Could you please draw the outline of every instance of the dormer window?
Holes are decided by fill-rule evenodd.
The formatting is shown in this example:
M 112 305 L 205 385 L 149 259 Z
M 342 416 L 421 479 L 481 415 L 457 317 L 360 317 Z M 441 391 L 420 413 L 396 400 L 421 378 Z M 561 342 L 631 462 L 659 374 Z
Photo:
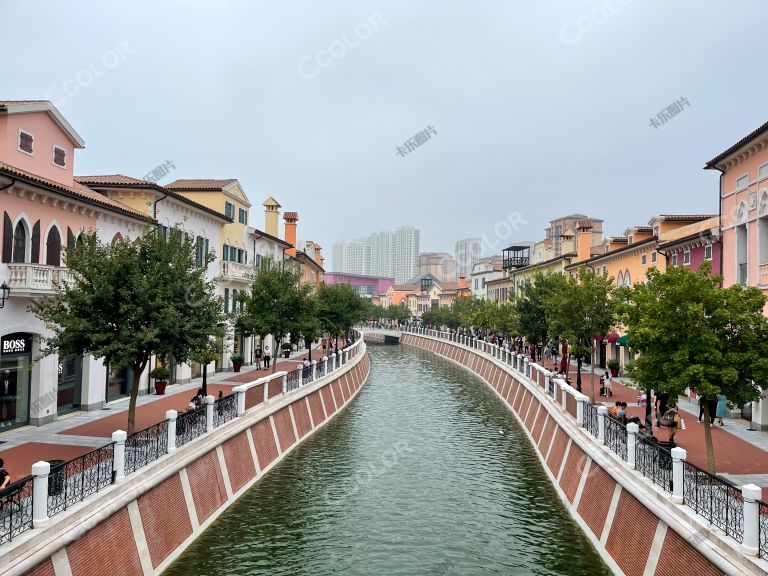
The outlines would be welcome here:
M 66 167 L 66 150 L 54 145 L 53 150 L 53 164 L 59 167 L 64 168 Z
M 32 155 L 34 151 L 34 138 L 32 134 L 21 130 L 19 132 L 19 139 L 18 150 L 27 154 Z

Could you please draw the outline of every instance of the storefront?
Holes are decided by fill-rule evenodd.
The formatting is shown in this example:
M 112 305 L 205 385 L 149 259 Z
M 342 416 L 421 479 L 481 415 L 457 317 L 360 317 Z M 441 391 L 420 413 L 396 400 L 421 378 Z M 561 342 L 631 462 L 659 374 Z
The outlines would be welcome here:
M 32 334 L 26 333 L 14 333 L 3 336 L 0 340 L 0 430 L 14 428 L 28 424 L 29 420 L 31 382 L 32 362 Z
M 107 402 L 127 396 L 129 394 L 133 376 L 133 372 L 130 368 L 119 369 L 112 371 L 108 365 L 106 370 L 107 374 L 106 397 Z
M 82 385 L 82 356 L 59 357 L 58 369 L 57 410 L 58 415 L 69 413 L 80 409 Z

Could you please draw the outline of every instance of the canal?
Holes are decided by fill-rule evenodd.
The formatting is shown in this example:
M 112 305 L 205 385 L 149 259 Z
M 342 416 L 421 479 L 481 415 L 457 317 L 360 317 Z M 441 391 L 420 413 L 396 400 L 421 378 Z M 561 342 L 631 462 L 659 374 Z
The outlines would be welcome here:
M 169 575 L 388 575 L 463 576 L 488 574 L 593 576 L 611 573 L 565 510 L 516 419 L 479 379 L 447 360 L 406 346 L 368 346 L 372 365 L 369 381 L 349 407 L 320 431 L 303 443 L 215 521 L 165 573 Z

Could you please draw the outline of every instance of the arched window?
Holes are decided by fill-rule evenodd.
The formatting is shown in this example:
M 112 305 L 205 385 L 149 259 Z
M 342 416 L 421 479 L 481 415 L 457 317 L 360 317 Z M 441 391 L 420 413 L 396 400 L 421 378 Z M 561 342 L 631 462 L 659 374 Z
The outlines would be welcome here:
M 630 274 L 628 270 L 629 269 L 626 269 L 624 275 L 624 285 L 627 286 L 631 286 L 631 283 Z
M 123 237 L 121 233 L 119 232 L 117 232 L 114 236 L 111 242 L 112 245 L 117 244 L 115 243 L 119 242 L 123 241 Z
M 52 226 L 48 233 L 46 240 L 46 264 L 50 266 L 61 266 L 61 250 L 62 246 L 60 234 L 56 226 Z
M 27 229 L 23 221 L 19 221 L 14 229 L 12 261 L 14 263 L 24 263 L 26 260 L 26 251 L 28 234 Z

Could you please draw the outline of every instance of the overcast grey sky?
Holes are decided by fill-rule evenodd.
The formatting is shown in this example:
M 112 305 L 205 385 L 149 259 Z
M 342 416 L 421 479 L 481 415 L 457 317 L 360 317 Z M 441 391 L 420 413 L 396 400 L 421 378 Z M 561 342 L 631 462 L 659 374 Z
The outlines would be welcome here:
M 659 213 L 718 213 L 717 174 L 703 171 L 703 163 L 767 120 L 764 30 L 768 8 L 766 0 L 644 0 L 300 1 L 154 0 L 145 2 L 1 0 L 5 52 L 0 62 L 0 99 L 52 99 L 87 143 L 76 159 L 76 174 L 123 173 L 139 178 L 167 159 L 177 168 L 160 183 L 179 178 L 238 178 L 254 205 L 250 223 L 263 227 L 262 201 L 270 195 L 300 215 L 299 238 L 319 240 L 329 260 L 333 241 L 403 224 L 420 226 L 422 250 L 452 250 L 456 239 L 484 235 L 496 249 L 517 239 L 539 240 L 549 219 L 577 211 L 605 219 L 605 232 L 614 235 Z M 403 158 L 396 148 L 430 124 L 437 134 Z M 683 97 L 690 104 L 655 129 L 649 120 Z M 513 235 L 500 223 L 516 211 L 526 223 Z

